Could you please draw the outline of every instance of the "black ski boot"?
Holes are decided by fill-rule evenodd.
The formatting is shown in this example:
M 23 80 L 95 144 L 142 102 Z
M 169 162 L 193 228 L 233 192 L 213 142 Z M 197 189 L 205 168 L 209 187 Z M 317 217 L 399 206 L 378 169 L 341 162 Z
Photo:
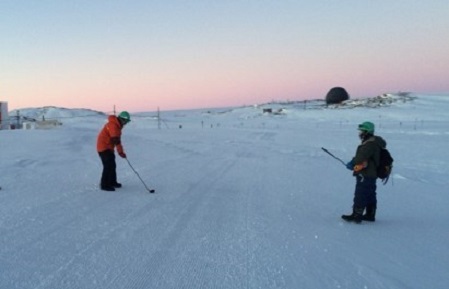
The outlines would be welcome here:
M 111 186 L 104 186 L 100 185 L 100 189 L 104 191 L 115 191 L 115 188 Z
M 117 188 L 121 188 L 122 186 L 122 184 L 117 182 L 116 181 L 113 185 L 112 183 L 112 187 Z
M 371 222 L 375 222 L 376 208 L 376 206 L 367 206 L 366 209 L 366 213 L 362 216 L 362 220 Z
M 341 218 L 348 222 L 353 222 L 359 224 L 361 223 L 363 214 L 364 208 L 354 207 L 351 215 L 342 215 Z

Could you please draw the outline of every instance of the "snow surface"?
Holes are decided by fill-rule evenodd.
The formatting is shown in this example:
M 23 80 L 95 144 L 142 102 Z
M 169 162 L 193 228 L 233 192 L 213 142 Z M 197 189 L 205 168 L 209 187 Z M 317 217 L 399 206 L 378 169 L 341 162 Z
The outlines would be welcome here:
M 124 186 L 113 193 L 98 190 L 101 162 L 95 150 L 96 135 L 107 119 L 104 115 L 87 114 L 71 118 L 64 112 L 63 125 L 53 130 L 0 130 L 0 170 L 0 289 L 77 288 L 339 288 L 388 289 L 397 288 L 449 288 L 449 203 L 448 188 L 449 96 L 418 95 L 416 100 L 378 108 L 357 107 L 352 109 L 303 109 L 299 106 L 285 105 L 282 115 L 262 114 L 260 106 L 231 109 L 164 112 L 160 130 L 153 113 L 135 114 L 131 123 L 124 129 L 123 142 L 129 160 L 148 186 L 157 190 L 150 195 L 124 159 L 117 159 L 119 180 Z M 377 124 L 377 134 L 385 138 L 395 160 L 394 175 L 386 186 L 378 184 L 378 211 L 376 223 L 347 224 L 339 217 L 351 210 L 355 180 L 342 164 L 322 151 L 322 146 L 346 161 L 352 157 L 358 144 L 357 124 L 369 119 Z

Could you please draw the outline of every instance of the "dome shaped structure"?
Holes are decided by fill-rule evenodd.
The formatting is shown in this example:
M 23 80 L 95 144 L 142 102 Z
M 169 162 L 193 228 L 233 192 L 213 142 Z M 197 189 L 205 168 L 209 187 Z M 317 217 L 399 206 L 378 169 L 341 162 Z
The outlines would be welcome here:
M 345 89 L 341 87 L 334 87 L 327 93 L 326 98 L 326 104 L 337 104 L 349 99 L 349 95 Z

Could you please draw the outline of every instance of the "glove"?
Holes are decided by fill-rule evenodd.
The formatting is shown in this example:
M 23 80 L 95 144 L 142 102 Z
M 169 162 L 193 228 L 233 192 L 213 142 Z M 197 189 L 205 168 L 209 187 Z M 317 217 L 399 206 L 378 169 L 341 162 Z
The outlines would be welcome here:
M 358 173 L 359 172 L 367 167 L 368 163 L 366 161 L 360 164 L 355 165 L 354 168 L 354 172 Z
M 354 168 L 354 163 L 352 159 L 351 161 L 349 161 L 346 165 L 346 167 L 347 169 L 352 171 Z
M 118 153 L 120 157 L 125 158 L 127 157 L 125 153 L 124 152 L 120 152 Z

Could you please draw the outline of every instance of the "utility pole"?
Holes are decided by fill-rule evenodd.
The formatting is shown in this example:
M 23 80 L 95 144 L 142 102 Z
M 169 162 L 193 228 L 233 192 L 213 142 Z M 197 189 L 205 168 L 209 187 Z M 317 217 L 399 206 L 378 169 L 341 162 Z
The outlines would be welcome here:
M 159 106 L 157 112 L 158 126 L 159 131 L 161 128 L 161 124 L 160 111 Z
M 114 104 L 113 109 L 113 114 L 116 115 L 116 107 Z
M 17 129 L 21 128 L 20 127 L 20 112 L 21 111 L 17 110 Z

